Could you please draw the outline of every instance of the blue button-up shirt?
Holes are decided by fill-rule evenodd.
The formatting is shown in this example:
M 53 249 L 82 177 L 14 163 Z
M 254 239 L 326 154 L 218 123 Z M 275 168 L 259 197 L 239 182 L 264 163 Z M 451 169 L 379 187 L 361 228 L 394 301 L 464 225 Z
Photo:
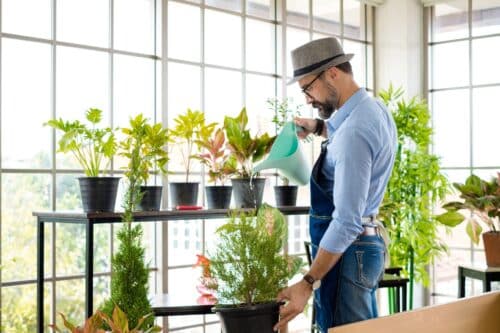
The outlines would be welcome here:
M 363 230 L 361 218 L 377 214 L 392 170 L 397 144 L 397 136 L 395 124 L 384 104 L 368 95 L 365 89 L 359 89 L 326 122 L 329 141 L 327 148 L 327 154 L 321 171 L 324 181 L 321 185 L 328 194 L 333 196 L 335 209 L 332 215 L 332 220 L 320 243 L 320 247 L 332 253 L 343 253 Z

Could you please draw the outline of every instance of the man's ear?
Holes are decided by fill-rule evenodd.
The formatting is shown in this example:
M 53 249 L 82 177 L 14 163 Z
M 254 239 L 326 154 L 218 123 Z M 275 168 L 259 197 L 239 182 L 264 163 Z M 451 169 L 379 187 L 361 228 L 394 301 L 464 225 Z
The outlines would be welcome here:
M 335 80 L 338 76 L 339 69 L 335 67 L 330 67 L 325 71 L 325 75 L 331 80 Z

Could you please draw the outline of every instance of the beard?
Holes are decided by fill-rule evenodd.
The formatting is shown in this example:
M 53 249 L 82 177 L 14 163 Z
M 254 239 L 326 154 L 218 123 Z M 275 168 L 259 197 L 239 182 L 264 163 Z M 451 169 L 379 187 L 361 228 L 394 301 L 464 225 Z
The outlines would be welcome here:
M 314 101 L 312 104 L 313 108 L 317 109 L 319 117 L 325 120 L 330 118 L 332 114 L 336 111 L 338 105 L 339 99 L 339 95 L 337 89 L 330 84 L 331 83 L 326 82 L 327 97 L 324 102 Z

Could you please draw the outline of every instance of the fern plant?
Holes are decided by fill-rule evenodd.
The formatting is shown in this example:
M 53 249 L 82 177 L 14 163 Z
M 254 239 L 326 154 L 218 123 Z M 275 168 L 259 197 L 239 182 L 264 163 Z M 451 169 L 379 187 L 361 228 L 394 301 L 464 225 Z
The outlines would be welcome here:
M 426 268 L 440 255 L 447 251 L 446 245 L 438 239 L 438 228 L 440 224 L 432 212 L 433 207 L 444 198 L 448 188 L 447 178 L 441 173 L 439 158 L 428 151 L 433 129 L 429 126 L 430 114 L 427 104 L 424 100 L 414 97 L 407 101 L 402 97 L 404 92 L 401 88 L 395 90 L 391 85 L 388 90 L 379 92 L 379 96 L 388 107 L 394 119 L 398 132 L 398 143 L 394 167 L 380 211 L 381 217 L 389 233 L 391 240 L 389 247 L 391 266 L 398 266 L 403 268 L 403 273 L 410 277 L 409 297 L 409 309 L 413 304 L 413 286 L 415 281 L 422 282 L 424 286 L 429 284 L 429 277 Z

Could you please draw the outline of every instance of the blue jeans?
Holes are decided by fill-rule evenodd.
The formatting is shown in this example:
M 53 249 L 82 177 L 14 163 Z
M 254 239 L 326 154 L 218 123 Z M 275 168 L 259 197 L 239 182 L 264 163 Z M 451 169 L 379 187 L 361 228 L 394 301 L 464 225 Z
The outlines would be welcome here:
M 359 236 L 345 252 L 339 261 L 323 280 L 321 288 L 315 291 L 314 299 L 316 310 L 316 324 L 321 332 L 327 332 L 328 328 L 377 317 L 378 313 L 375 294 L 379 280 L 383 277 L 385 247 L 381 236 Z M 316 256 L 317 249 L 313 249 L 313 256 Z

